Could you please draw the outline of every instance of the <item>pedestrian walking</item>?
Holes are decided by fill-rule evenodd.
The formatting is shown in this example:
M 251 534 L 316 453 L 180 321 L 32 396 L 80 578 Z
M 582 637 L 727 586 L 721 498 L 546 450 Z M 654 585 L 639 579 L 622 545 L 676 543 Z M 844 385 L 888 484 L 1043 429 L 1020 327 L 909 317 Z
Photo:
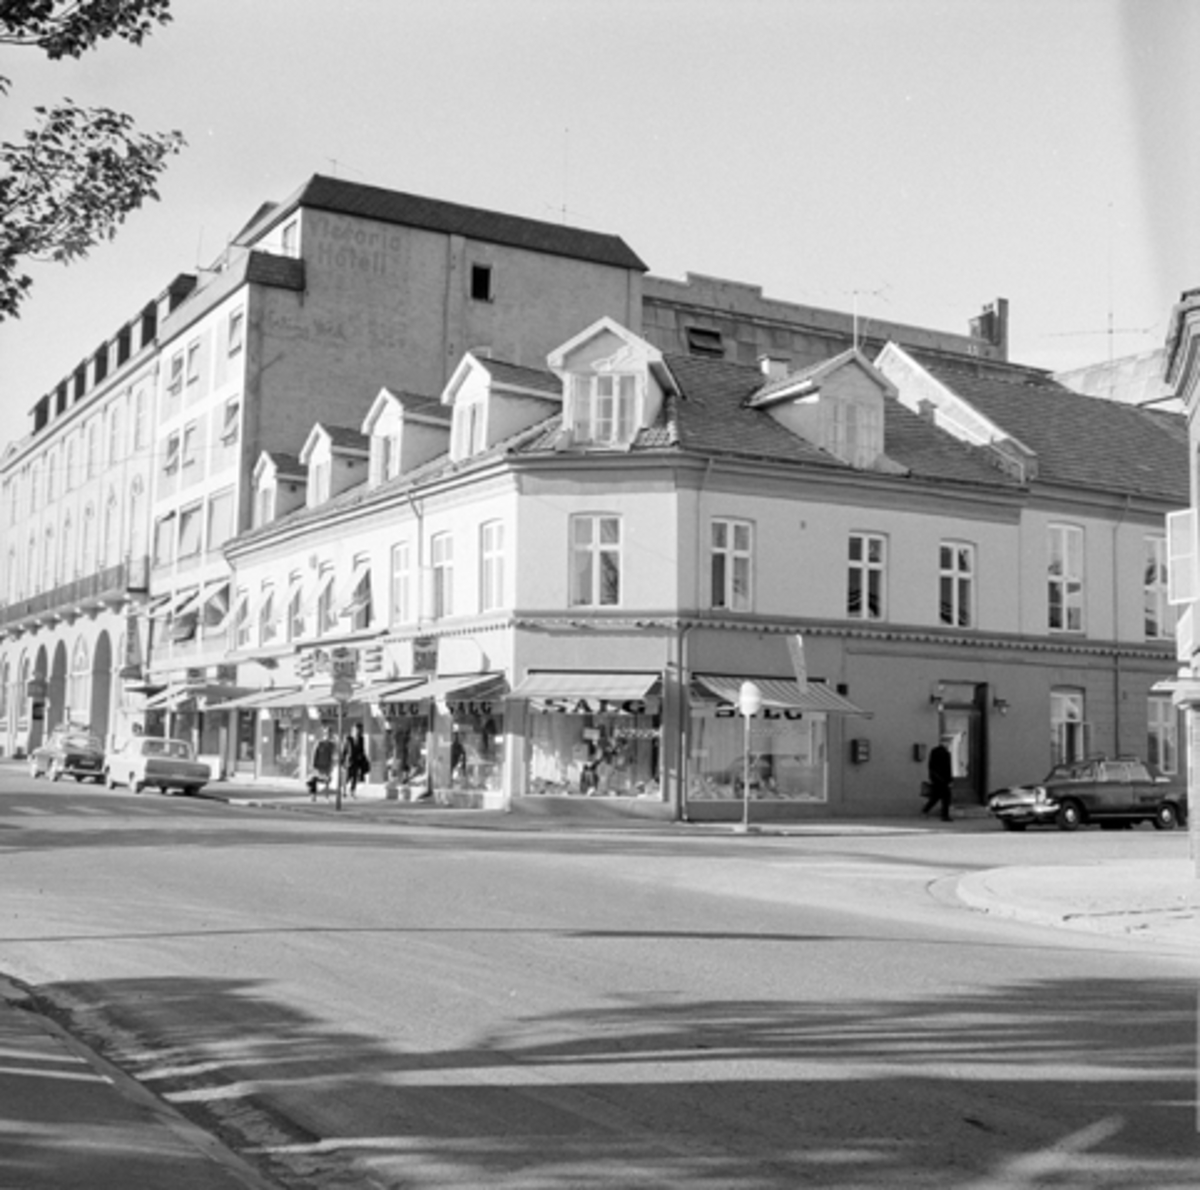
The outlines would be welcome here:
M 926 800 L 921 812 L 927 815 L 934 805 L 941 805 L 941 821 L 952 821 L 950 811 L 952 791 L 953 767 L 951 755 L 947 744 L 953 741 L 953 736 L 944 735 L 936 745 L 931 749 L 928 760 L 928 791 L 925 795 Z
M 311 799 L 315 802 L 318 789 L 323 785 L 326 798 L 330 797 L 334 769 L 337 757 L 337 750 L 332 727 L 327 727 L 322 738 L 315 745 L 311 760 L 311 772 L 308 782 Z
M 345 775 L 345 783 L 347 792 L 350 797 L 356 797 L 358 784 L 368 776 L 370 766 L 361 723 L 356 723 L 344 743 L 341 756 L 342 767 Z

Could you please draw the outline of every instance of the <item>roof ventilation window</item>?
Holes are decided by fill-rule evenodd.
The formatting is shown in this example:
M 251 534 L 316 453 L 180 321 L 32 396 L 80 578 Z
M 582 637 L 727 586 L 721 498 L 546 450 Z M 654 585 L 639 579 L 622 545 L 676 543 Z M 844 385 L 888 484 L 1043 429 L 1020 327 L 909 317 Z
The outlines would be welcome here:
M 695 356 L 711 358 L 724 358 L 725 351 L 721 332 L 715 329 L 695 326 L 689 326 L 684 328 L 688 353 Z

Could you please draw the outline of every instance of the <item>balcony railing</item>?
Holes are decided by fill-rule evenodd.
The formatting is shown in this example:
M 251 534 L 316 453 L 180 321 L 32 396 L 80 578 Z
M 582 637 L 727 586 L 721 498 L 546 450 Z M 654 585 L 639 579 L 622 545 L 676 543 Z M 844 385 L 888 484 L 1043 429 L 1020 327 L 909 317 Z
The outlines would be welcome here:
M 142 555 L 21 600 L 0 607 L 0 628 L 49 616 L 62 617 L 121 603 L 132 594 L 144 594 L 148 589 L 150 561 Z

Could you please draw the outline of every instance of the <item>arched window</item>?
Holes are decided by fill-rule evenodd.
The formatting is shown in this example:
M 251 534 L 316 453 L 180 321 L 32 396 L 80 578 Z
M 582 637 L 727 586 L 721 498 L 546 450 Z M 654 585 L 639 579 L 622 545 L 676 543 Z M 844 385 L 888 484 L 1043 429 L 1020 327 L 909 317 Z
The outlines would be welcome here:
M 105 509 L 103 537 L 103 549 L 101 562 L 102 566 L 110 566 L 115 564 L 119 550 L 119 504 L 115 491 L 111 489 Z
M 52 527 L 46 527 L 44 538 L 42 585 L 42 590 L 47 591 L 53 588 L 55 584 L 55 573 L 54 536 Z
M 64 520 L 62 532 L 60 573 L 63 582 L 68 582 L 74 579 L 77 574 L 73 554 L 74 535 L 72 517 L 68 514 Z
M 85 576 L 93 573 L 95 569 L 96 553 L 96 515 L 94 503 L 89 502 L 85 509 L 83 525 L 82 554 L 82 572 Z

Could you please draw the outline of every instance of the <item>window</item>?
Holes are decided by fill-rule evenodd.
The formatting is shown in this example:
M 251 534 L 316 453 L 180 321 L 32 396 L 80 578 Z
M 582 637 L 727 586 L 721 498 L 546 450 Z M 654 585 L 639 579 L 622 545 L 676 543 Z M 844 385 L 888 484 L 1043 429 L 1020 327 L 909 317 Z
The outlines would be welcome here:
M 186 425 L 183 431 L 181 454 L 182 458 L 182 467 L 187 468 L 194 467 L 198 460 L 199 446 L 198 424 L 193 422 Z
M 830 413 L 829 450 L 837 457 L 852 466 L 860 469 L 870 467 L 882 450 L 883 440 L 882 410 L 871 406 L 842 401 L 833 403 Z
M 1051 631 L 1064 631 L 1079 632 L 1083 630 L 1083 531 L 1080 527 L 1065 525 L 1051 525 L 1049 529 L 1048 592 L 1048 626 Z
M 571 565 L 570 602 L 572 606 L 616 606 L 620 603 L 621 548 L 621 518 L 610 515 L 585 515 L 571 518 Z
M 256 524 L 260 526 L 268 524 L 272 521 L 275 499 L 275 488 L 272 484 L 259 488 L 257 502 L 257 517 Z
M 751 605 L 752 525 L 748 522 L 714 518 L 711 525 L 711 606 L 715 609 L 724 609 L 736 611 L 750 611 Z
M 504 524 L 498 520 L 480 525 L 480 610 L 484 612 L 496 610 L 504 606 Z
M 939 620 L 944 625 L 961 628 L 973 627 L 974 622 L 973 601 L 974 595 L 975 553 L 973 545 L 954 542 L 941 542 L 939 549 Z
M 1174 607 L 1168 603 L 1168 575 L 1166 538 L 1149 536 L 1144 539 L 1144 568 L 1143 577 L 1144 599 L 1144 631 L 1147 639 L 1173 638 L 1175 630 L 1177 617 Z
M 252 621 L 248 589 L 241 589 L 238 593 L 235 611 L 235 637 L 236 647 L 244 647 L 250 644 L 252 628 Z
M 97 539 L 96 518 L 96 510 L 94 504 L 89 502 L 85 507 L 82 531 L 82 573 L 91 575 L 95 570 Z
M 287 633 L 289 641 L 300 640 L 304 635 L 305 625 L 304 602 L 304 588 L 302 572 L 296 571 L 289 576 L 289 594 L 287 612 Z
M 123 445 L 121 435 L 122 423 L 119 407 L 114 405 L 110 410 L 109 417 L 108 463 L 110 467 L 123 462 Z
M 313 462 L 311 466 L 312 505 L 324 503 L 330 498 L 331 482 L 331 461 L 328 457 L 324 459 Z
M 1195 509 L 1187 509 L 1167 514 L 1166 520 L 1168 549 L 1168 599 L 1173 606 L 1189 604 L 1195 600 L 1197 593 L 1197 526 Z
M 73 523 L 71 518 L 68 514 L 63 524 L 61 547 L 61 561 L 60 574 L 63 582 L 68 582 L 77 577 L 74 555 L 74 542 Z
M 278 626 L 275 610 L 275 595 L 273 583 L 264 582 L 262 586 L 259 610 L 259 636 L 260 644 L 267 644 L 274 640 L 277 634 Z
M 491 302 L 495 299 L 492 286 L 493 278 L 493 271 L 491 265 L 472 264 L 470 274 L 470 295 L 473 300 L 487 302 Z
M 101 548 L 101 564 L 107 566 L 116 564 L 119 556 L 119 530 L 120 508 L 115 491 L 111 491 L 105 507 Z
M 454 615 L 453 598 L 453 539 L 449 533 L 441 533 L 433 536 L 430 543 L 432 576 L 431 615 L 432 619 L 441 619 Z
M 86 476 L 90 479 L 96 474 L 98 463 L 98 430 L 96 421 L 94 417 L 88 424 L 86 432 Z
M 47 527 L 44 536 L 42 590 L 47 591 L 53 588 L 55 584 L 55 565 L 54 534 L 52 528 Z
M 46 499 L 47 503 L 54 501 L 57 497 L 57 452 L 52 451 L 47 454 L 46 471 Z
M 134 449 L 139 450 L 145 447 L 147 439 L 146 400 L 146 393 L 144 388 L 139 388 L 134 397 Z
M 207 547 L 210 551 L 217 549 L 234 535 L 234 497 L 232 489 L 226 489 L 210 496 L 208 506 Z
M 181 510 L 179 517 L 179 559 L 195 557 L 201 552 L 202 504 L 198 503 Z
M 298 220 L 292 220 L 283 227 L 281 237 L 281 249 L 283 256 L 296 258 L 299 254 L 299 229 Z
M 350 601 L 344 612 L 350 616 L 350 626 L 353 631 L 360 631 L 369 628 L 374 617 L 370 563 L 368 554 L 355 557 L 352 578 L 353 585 L 350 594 Z
M 319 636 L 336 631 L 338 620 L 335 595 L 335 572 L 332 564 L 327 563 L 321 567 L 319 574 L 317 604 L 317 631 Z
M 1086 725 L 1084 719 L 1084 696 L 1082 690 L 1052 690 L 1051 695 L 1051 740 L 1053 763 L 1067 763 L 1083 759 L 1086 754 Z
M 228 324 L 228 353 L 231 357 L 242 350 L 244 338 L 244 320 L 245 314 L 244 309 L 240 308 L 230 313 Z
M 401 469 L 401 439 L 399 431 L 381 436 L 380 444 L 381 457 L 380 464 L 380 482 L 399 476 Z
M 722 336 L 719 330 L 695 326 L 689 326 L 684 328 L 685 339 L 688 353 L 692 355 L 710 358 L 724 358 L 724 346 Z
M 178 470 L 180 463 L 181 435 L 177 432 L 170 435 L 167 441 L 166 455 L 163 466 L 163 472 L 168 475 L 173 474 Z
M 572 376 L 573 412 L 573 433 L 576 441 L 601 445 L 622 445 L 631 442 L 636 432 L 637 421 L 638 377 L 633 374 L 604 373 L 591 376 Z
M 65 493 L 73 490 L 79 482 L 79 477 L 76 472 L 77 463 L 76 456 L 76 435 L 71 435 L 68 440 L 66 450 L 66 459 L 63 488 Z M 15 503 L 13 509 L 15 515 Z
M 1170 696 L 1151 696 L 1148 700 L 1148 722 L 1147 759 L 1162 775 L 1174 775 L 1178 773 L 1177 730 L 1177 712 Z
M 198 384 L 200 377 L 201 349 L 200 343 L 197 339 L 188 345 L 186 360 L 186 384 L 190 387 Z
M 482 401 L 468 401 L 455 409 L 455 426 L 457 437 L 457 445 L 456 454 L 458 458 L 467 458 L 482 451 L 485 446 L 485 428 L 484 407 Z
M 171 513 L 164 516 L 157 521 L 155 526 L 154 559 L 155 566 L 166 566 L 174 561 L 174 553 L 176 520 L 175 515 Z
M 410 555 L 409 542 L 396 543 L 391 550 L 390 570 L 391 622 L 393 626 L 409 623 L 412 619 Z
M 882 620 L 885 614 L 885 585 L 886 541 L 884 537 L 872 534 L 852 533 L 849 540 L 849 559 L 847 601 L 847 615 L 853 619 Z
M 182 353 L 176 353 L 170 360 L 166 393 L 169 398 L 176 398 L 180 396 L 183 387 L 184 369 L 184 359 Z
M 236 442 L 239 434 L 240 426 L 240 398 L 232 398 L 225 403 L 223 410 L 220 437 L 225 446 Z

